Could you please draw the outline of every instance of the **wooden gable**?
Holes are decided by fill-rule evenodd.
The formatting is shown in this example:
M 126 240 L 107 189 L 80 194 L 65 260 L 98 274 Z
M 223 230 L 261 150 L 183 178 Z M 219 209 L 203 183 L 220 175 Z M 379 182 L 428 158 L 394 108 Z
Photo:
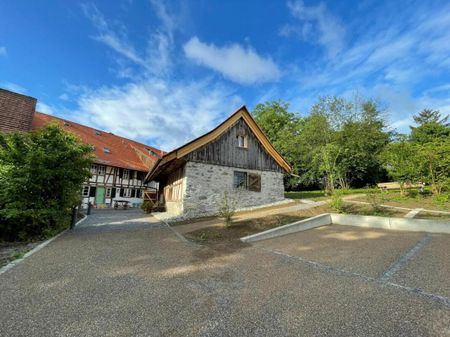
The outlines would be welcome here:
M 214 129 L 209 132 L 166 154 L 160 159 L 146 177 L 146 181 L 157 180 L 162 176 L 167 175 L 173 168 L 182 165 L 186 160 L 201 161 L 251 169 L 291 172 L 291 168 L 289 164 L 273 146 L 244 105 L 235 112 L 223 122 Z M 235 140 L 236 132 L 244 133 L 247 137 L 245 141 L 248 146 L 248 153 L 239 152 L 235 152 Z M 225 155 L 225 151 L 231 151 L 233 154 Z M 242 148 L 238 151 L 244 151 Z
M 186 160 L 246 169 L 283 172 L 281 168 L 274 159 L 265 149 L 250 128 L 242 118 L 240 118 L 217 138 L 212 141 L 189 153 L 185 156 Z M 238 137 L 245 137 L 245 146 L 240 146 Z

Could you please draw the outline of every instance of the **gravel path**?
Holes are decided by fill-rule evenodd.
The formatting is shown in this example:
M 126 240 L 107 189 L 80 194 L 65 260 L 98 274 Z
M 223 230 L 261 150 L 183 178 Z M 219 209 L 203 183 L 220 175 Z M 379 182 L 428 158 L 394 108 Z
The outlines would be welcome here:
M 450 336 L 450 309 L 446 306 L 404 290 L 386 286 L 351 274 L 340 274 L 294 258 L 262 249 L 258 246 L 247 246 L 235 251 L 216 251 L 190 243 L 182 242 L 165 224 L 136 212 L 107 211 L 94 214 L 79 227 L 61 236 L 14 268 L 0 276 L 0 336 L 302 336 Z

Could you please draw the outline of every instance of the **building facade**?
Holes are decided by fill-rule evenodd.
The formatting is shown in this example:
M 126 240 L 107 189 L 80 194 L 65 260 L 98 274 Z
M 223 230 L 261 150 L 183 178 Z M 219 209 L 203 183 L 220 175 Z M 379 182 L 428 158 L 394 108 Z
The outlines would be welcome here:
M 157 181 L 160 185 L 159 203 L 164 204 L 167 212 L 175 216 L 190 218 L 216 214 L 223 205 L 227 203 L 238 209 L 276 203 L 284 200 L 283 174 L 291 171 L 289 164 L 284 159 L 274 148 L 245 107 L 242 107 L 216 128 L 210 132 L 183 146 L 163 156 L 153 168 L 147 177 L 147 181 Z
M 36 99 L 6 90 L 0 89 L 0 132 L 9 132 L 16 131 L 27 132 L 41 128 L 49 124 L 57 124 L 66 131 L 76 135 L 84 144 L 90 144 L 93 148 L 95 156 L 94 163 L 91 168 L 92 177 L 82 185 L 80 195 L 83 207 L 87 207 L 89 202 L 96 207 L 112 207 L 116 201 L 127 201 L 130 206 L 138 207 L 143 201 L 144 195 L 156 195 L 158 184 L 154 182 L 144 183 L 146 174 L 163 154 L 163 152 L 153 147 L 100 130 L 67 120 L 35 111 Z

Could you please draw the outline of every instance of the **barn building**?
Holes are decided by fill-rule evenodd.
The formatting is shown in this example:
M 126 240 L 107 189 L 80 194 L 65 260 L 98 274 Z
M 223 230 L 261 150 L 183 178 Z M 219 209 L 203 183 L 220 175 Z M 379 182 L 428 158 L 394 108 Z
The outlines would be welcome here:
M 157 194 L 157 182 L 144 183 L 145 177 L 149 170 L 164 153 L 153 147 L 141 143 L 70 121 L 35 111 L 36 99 L 0 88 L 0 132 L 22 131 L 26 132 L 38 129 L 51 123 L 56 123 L 65 130 L 76 135 L 86 144 L 92 145 L 94 149 L 95 161 L 91 168 L 92 177 L 84 183 L 80 192 L 83 206 L 86 207 L 89 201 L 97 207 L 108 207 L 114 204 L 114 201 L 121 200 L 126 201 L 132 206 L 138 206 L 143 202 L 144 194 L 152 198 Z
M 167 212 L 171 215 L 189 218 L 216 214 L 226 199 L 231 203 L 235 203 L 238 208 L 254 207 L 284 201 L 284 195 L 283 174 L 291 171 L 289 164 L 275 149 L 244 105 L 213 130 L 198 138 L 166 154 L 160 159 L 146 177 L 146 182 L 155 181 L 159 183 L 159 202 L 165 206 Z

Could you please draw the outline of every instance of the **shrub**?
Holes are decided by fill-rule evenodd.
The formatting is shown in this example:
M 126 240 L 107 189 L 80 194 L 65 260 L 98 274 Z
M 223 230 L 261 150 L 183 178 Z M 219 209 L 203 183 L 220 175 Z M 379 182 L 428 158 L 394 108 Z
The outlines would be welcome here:
M 81 144 L 75 136 L 66 132 L 56 125 L 50 125 L 35 132 L 29 133 L 18 133 L 0 134 L 0 183 L 2 187 L 0 191 L 0 238 L 6 240 L 26 240 L 37 237 L 43 238 L 69 226 L 71 209 L 79 203 L 81 185 L 90 175 L 92 146 Z
M 384 210 L 383 209 L 380 205 L 384 202 L 385 198 L 383 193 L 378 191 L 374 191 L 372 192 L 368 192 L 366 195 L 367 199 L 375 213 L 380 213 Z
M 152 211 L 153 206 L 152 203 L 147 200 L 148 201 L 144 201 L 141 205 L 141 208 L 145 213 L 150 214 Z
M 342 195 L 343 195 L 341 191 L 335 190 L 331 198 L 330 207 L 339 213 L 340 213 L 344 212 L 345 208 L 344 199 L 343 201 Z
M 232 218 L 235 213 L 236 209 L 236 200 L 231 200 L 228 194 L 225 190 L 224 195 L 224 196 L 222 200 L 222 204 L 218 212 L 218 216 L 224 219 L 225 223 L 227 227 L 231 226 L 232 224 L 233 219 Z

